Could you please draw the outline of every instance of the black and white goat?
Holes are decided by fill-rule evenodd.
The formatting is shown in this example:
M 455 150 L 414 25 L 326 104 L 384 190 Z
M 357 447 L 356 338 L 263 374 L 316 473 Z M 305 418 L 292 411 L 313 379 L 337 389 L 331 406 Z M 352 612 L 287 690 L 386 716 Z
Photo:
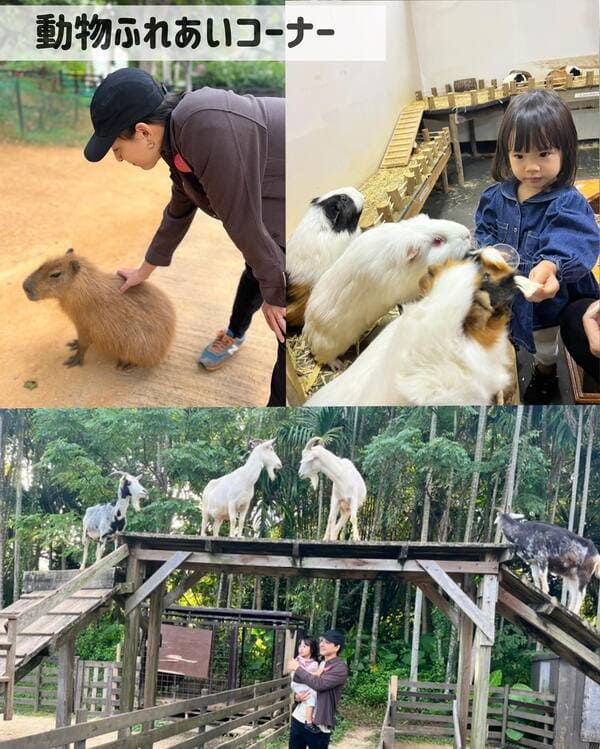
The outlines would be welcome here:
M 548 572 L 564 578 L 568 596 L 567 606 L 575 615 L 579 613 L 585 595 L 586 587 L 594 575 L 600 579 L 600 554 L 592 542 L 562 527 L 540 522 L 523 520 L 523 515 L 499 513 L 496 520 L 507 540 L 516 546 L 517 553 L 530 565 L 533 581 L 545 593 L 549 593 L 548 580 Z
M 141 475 L 136 476 L 120 471 L 114 471 L 109 475 L 121 475 L 118 488 L 116 504 L 108 503 L 94 506 L 87 509 L 83 521 L 83 534 L 82 539 L 84 551 L 80 569 L 85 569 L 90 541 L 97 541 L 96 562 L 103 556 L 107 542 L 114 539 L 116 534 L 124 530 L 130 501 L 136 511 L 141 511 L 140 500 L 147 497 L 147 491 L 139 482 Z

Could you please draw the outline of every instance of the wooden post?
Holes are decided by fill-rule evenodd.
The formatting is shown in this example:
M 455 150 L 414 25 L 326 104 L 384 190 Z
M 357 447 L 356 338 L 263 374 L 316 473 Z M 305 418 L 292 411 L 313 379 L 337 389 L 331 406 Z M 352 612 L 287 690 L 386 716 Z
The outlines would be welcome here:
M 475 641 L 474 690 L 474 698 L 470 749 L 485 749 L 487 736 L 487 718 L 491 653 L 493 645 L 493 639 L 489 639 L 478 626 Z M 481 612 L 493 630 L 496 604 L 498 593 L 498 580 L 497 575 L 485 574 L 480 584 Z
M 386 222 L 394 222 L 394 218 L 392 209 L 390 205 L 389 200 L 387 203 L 377 206 L 377 211 L 384 216 L 383 217 Z
M 163 605 L 163 599 L 165 588 L 165 583 L 163 582 L 153 591 L 150 597 L 150 606 L 146 650 L 145 673 L 143 700 L 143 707 L 147 708 L 155 706 L 156 702 L 156 689 L 160 642 L 160 635 Z
M 503 83 L 502 86 L 502 96 L 507 98 L 510 94 L 510 87 L 508 83 Z
M 39 712 L 40 708 L 41 699 L 42 681 L 42 670 L 43 666 L 41 662 L 34 670 L 34 693 L 33 698 L 34 702 L 33 707 L 34 712 Z
M 432 87 L 431 90 L 431 94 L 433 97 L 437 97 L 438 95 L 438 91 L 436 87 Z
M 479 103 L 478 92 L 479 91 L 471 91 L 470 94 L 470 101 L 471 105 L 476 105 Z
M 452 88 L 451 84 L 445 84 L 445 92 L 448 94 L 452 92 Z
M 459 186 L 464 186 L 464 175 L 461 152 L 460 149 L 460 143 L 458 133 L 458 127 L 451 113 L 449 116 L 449 122 L 450 136 L 453 149 L 458 181 Z
M 16 651 L 17 619 L 17 614 L 4 614 L 3 618 L 7 620 L 6 624 L 8 648 L 6 651 L 5 662 L 5 677 L 7 680 L 5 683 L 5 693 L 4 716 L 4 720 L 12 720 L 14 713 L 15 673 Z
M 88 714 L 87 709 L 78 709 L 76 712 L 75 722 L 78 724 L 87 722 Z M 84 739 L 80 741 L 74 742 L 74 749 L 85 749 L 86 740 Z
M 485 88 L 485 83 L 484 79 L 479 79 L 478 82 L 478 89 L 480 90 Z
M 429 143 L 431 139 L 429 130 L 427 128 L 423 128 L 421 132 L 422 132 L 423 139 L 425 143 Z
M 119 712 L 123 713 L 133 711 L 134 707 L 137 663 L 137 656 L 139 644 L 140 617 L 141 613 L 139 605 L 125 617 L 124 644 L 122 658 Z M 138 589 L 143 581 L 145 565 L 133 556 L 129 556 L 127 563 L 127 570 L 126 581 L 132 583 L 134 591 Z M 128 735 L 130 729 L 122 729 L 119 733 L 119 739 Z
M 475 125 L 474 120 L 470 119 L 469 118 L 468 123 L 469 135 L 471 148 L 471 152 L 473 157 L 477 157 L 479 156 L 477 148 L 476 138 Z
M 196 745 L 196 749 L 201 749 L 204 745 L 204 741 L 202 740 L 202 736 L 208 728 L 208 724 L 203 724 L 198 727 L 199 740 Z M 197 714 L 205 714 L 208 710 L 208 706 L 203 705 L 197 709 Z M 201 696 L 205 696 L 209 694 L 209 690 L 206 688 L 201 688 Z
M 585 83 L 586 87 L 589 86 L 593 86 L 594 84 L 594 71 L 590 70 L 586 72 Z
M 488 93 L 488 97 L 489 101 L 493 101 L 495 97 L 495 92 L 496 90 L 494 86 L 491 86 L 487 88 Z
M 25 130 L 24 123 L 23 111 L 21 98 L 20 81 L 18 77 L 15 80 L 15 89 L 17 108 L 19 122 L 19 126 L 21 135 L 23 135 Z
M 418 90 L 415 93 L 415 98 L 417 101 L 421 101 L 423 100 L 423 96 L 422 91 Z
M 492 79 L 491 82 L 491 87 L 495 88 L 493 89 L 497 88 L 497 79 Z
M 473 640 L 473 621 L 461 610 L 459 618 L 459 653 L 457 683 L 457 700 L 458 722 L 462 739 L 466 742 L 468 725 L 470 688 L 472 679 L 471 666 L 471 656 Z M 473 584 L 471 575 L 464 575 L 463 591 L 471 597 Z
M 70 637 L 59 649 L 58 654 L 59 665 L 58 670 L 57 699 L 56 712 L 56 727 L 59 728 L 70 725 L 74 707 L 73 703 L 74 687 L 74 638 Z
M 442 188 L 444 193 L 448 193 L 449 191 L 448 175 L 446 166 L 442 171 L 441 177 L 442 181 Z
M 455 94 L 453 93 L 449 93 L 448 96 L 448 104 L 450 108 L 454 108 L 456 106 L 455 101 Z
M 500 741 L 500 745 L 502 749 L 506 746 L 506 735 L 508 719 L 509 708 L 510 686 L 505 684 L 504 689 L 503 700 L 502 717 L 502 721 Z
M 428 96 L 427 99 L 427 108 L 430 110 L 435 110 L 435 101 L 433 96 Z

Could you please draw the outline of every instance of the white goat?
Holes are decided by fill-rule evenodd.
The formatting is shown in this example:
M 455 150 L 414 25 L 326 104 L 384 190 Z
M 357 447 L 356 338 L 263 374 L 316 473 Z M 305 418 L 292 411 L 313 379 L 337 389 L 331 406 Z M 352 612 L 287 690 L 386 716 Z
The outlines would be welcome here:
M 94 506 L 87 509 L 83 519 L 83 534 L 82 539 L 84 551 L 80 569 L 84 569 L 87 561 L 90 540 L 97 541 L 96 562 L 103 556 L 107 541 L 115 538 L 116 534 L 124 530 L 126 523 L 126 518 L 130 501 L 136 511 L 140 511 L 140 499 L 147 497 L 147 491 L 139 482 L 141 475 L 136 476 L 120 471 L 114 471 L 109 475 L 120 475 L 116 504 L 108 503 Z
M 302 458 L 299 469 L 299 476 L 304 479 L 310 479 L 312 486 L 316 490 L 318 486 L 318 474 L 322 472 L 333 481 L 330 510 L 324 540 L 337 540 L 341 531 L 350 518 L 352 525 L 352 536 L 355 541 L 360 541 L 357 517 L 358 511 L 361 507 L 366 497 L 366 485 L 360 473 L 351 461 L 345 458 L 340 458 L 324 447 L 320 437 L 314 437 L 309 439 L 302 453 Z
M 282 465 L 273 447 L 275 439 L 265 441 L 261 440 L 250 440 L 252 450 L 245 464 L 230 473 L 209 482 L 202 493 L 202 517 L 201 536 L 205 536 L 209 519 L 213 520 L 213 536 L 218 536 L 222 522 L 228 519 L 230 524 L 229 533 L 231 537 L 241 537 L 246 518 L 254 492 L 254 488 L 263 468 L 266 469 L 271 481 L 275 480 L 275 470 L 281 469 Z
M 507 540 L 516 546 L 517 553 L 530 565 L 533 581 L 544 593 L 549 594 L 548 571 L 564 578 L 568 596 L 568 608 L 578 616 L 585 595 L 586 587 L 594 575 L 600 578 L 600 555 L 592 542 L 562 527 L 545 523 L 523 520 L 523 515 L 499 513 L 496 520 Z

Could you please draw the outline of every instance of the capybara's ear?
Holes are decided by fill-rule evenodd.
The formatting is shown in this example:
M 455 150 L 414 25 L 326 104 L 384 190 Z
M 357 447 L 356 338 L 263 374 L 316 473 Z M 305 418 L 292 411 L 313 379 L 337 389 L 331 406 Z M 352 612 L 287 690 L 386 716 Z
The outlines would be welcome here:
M 72 260 L 70 263 L 71 268 L 75 274 L 76 273 L 80 270 L 80 262 L 76 260 Z
M 73 248 L 69 248 L 66 252 L 66 254 L 72 254 L 74 253 L 74 249 Z

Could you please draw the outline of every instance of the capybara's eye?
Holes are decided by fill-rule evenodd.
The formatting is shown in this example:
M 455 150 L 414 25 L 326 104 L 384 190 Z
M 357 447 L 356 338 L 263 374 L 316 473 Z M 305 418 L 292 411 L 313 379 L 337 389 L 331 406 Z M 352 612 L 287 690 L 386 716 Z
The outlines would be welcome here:
M 57 278 L 61 275 L 61 271 L 56 271 L 49 274 L 51 278 Z

